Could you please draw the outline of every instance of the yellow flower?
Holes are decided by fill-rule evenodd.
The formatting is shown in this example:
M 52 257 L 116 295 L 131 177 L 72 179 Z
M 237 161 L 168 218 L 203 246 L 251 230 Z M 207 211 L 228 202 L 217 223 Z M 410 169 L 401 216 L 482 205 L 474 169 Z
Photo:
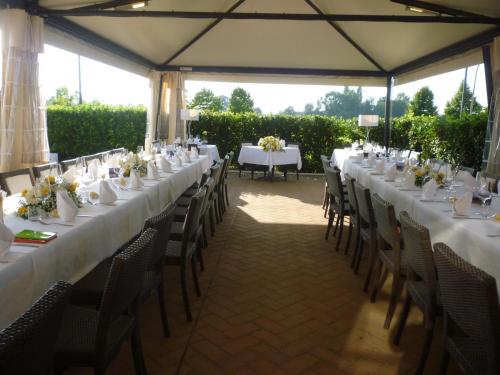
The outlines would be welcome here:
M 50 190 L 49 189 L 48 187 L 44 187 L 40 189 L 40 192 L 41 196 L 45 196 L 49 195 Z
M 57 209 L 53 209 L 50 213 L 50 216 L 54 218 L 58 218 L 59 217 Z
M 27 208 L 24 206 L 20 206 L 22 207 L 19 207 L 17 212 L 19 216 L 24 216 L 27 212 Z
M 77 189 L 78 185 L 78 183 L 71 183 L 70 185 L 69 183 L 68 190 L 68 191 L 73 192 Z
M 23 197 L 26 197 L 29 191 L 28 189 L 23 189 L 21 193 L 22 198 Z
M 48 179 L 49 184 L 55 184 L 55 177 L 53 176 L 48 176 L 47 181 Z
M 416 171 L 415 174 L 418 177 L 423 177 L 425 175 L 425 171 L 420 169 Z

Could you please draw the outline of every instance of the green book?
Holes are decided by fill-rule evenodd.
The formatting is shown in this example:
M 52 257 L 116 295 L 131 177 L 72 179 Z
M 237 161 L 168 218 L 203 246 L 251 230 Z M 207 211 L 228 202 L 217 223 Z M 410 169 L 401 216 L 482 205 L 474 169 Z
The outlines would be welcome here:
M 49 241 L 57 237 L 57 233 L 53 232 L 42 231 L 38 231 L 29 229 L 25 229 L 15 235 L 15 240 L 18 242 L 33 242 L 44 243 Z

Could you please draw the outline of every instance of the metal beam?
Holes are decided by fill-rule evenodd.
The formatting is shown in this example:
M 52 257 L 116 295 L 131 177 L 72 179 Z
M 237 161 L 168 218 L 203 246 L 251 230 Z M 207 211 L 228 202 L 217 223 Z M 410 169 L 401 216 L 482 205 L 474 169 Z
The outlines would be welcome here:
M 390 71 L 391 74 L 396 76 L 422 67 L 430 64 L 459 54 L 471 49 L 480 47 L 492 41 L 496 37 L 500 35 L 500 27 L 498 27 L 484 32 L 461 41 L 446 47 L 438 50 L 395 68 Z
M 223 66 L 193 66 L 169 65 L 162 66 L 160 70 L 167 71 L 199 72 L 202 73 L 222 73 L 245 74 L 260 74 L 293 75 L 326 76 L 337 76 L 360 77 L 387 77 L 386 73 L 378 71 L 364 70 L 353 70 L 331 69 L 298 68 L 287 68 L 265 67 L 245 67 Z
M 381 71 L 385 71 L 385 69 L 363 49 L 359 45 L 339 26 L 332 21 L 326 21 L 359 52 L 368 60 Z M 306 3 L 319 14 L 323 15 L 326 14 L 310 0 L 305 0 Z
M 162 65 L 167 65 L 185 51 L 196 42 L 201 38 L 209 31 L 213 28 L 223 20 L 223 18 L 219 18 L 213 22 L 205 28 L 198 34 L 181 48 L 175 53 L 166 60 Z M 230 13 L 247 0 L 240 0 L 225 12 Z
M 391 75 L 387 75 L 386 91 L 385 113 L 384 120 L 384 145 L 387 153 L 389 146 L 390 136 L 391 114 L 392 100 L 391 96 L 392 92 L 393 76 Z
M 465 11 L 457 9 L 431 3 L 425 1 L 415 0 L 390 0 L 394 3 L 398 3 L 403 5 L 422 9 L 430 11 L 436 13 L 449 15 L 454 16 L 458 16 L 485 17 L 485 16 Z
M 56 10 L 39 7 L 36 15 L 55 17 L 78 16 L 89 17 L 93 16 L 110 17 L 131 17 L 136 18 L 143 17 L 166 18 L 203 19 L 215 19 L 252 20 L 278 20 L 301 21 L 330 21 L 353 22 L 391 22 L 414 23 L 441 23 L 464 24 L 491 24 L 500 25 L 500 18 L 474 17 L 421 16 L 376 15 L 336 14 L 308 14 L 286 13 L 251 13 L 197 12 L 175 11 L 142 11 L 132 10 L 128 11 L 118 10 Z
M 141 2 L 138 0 L 113 0 L 109 1 L 98 3 L 91 5 L 74 8 L 68 9 L 72 11 L 89 10 L 103 10 L 110 9 L 131 4 Z
M 151 69 L 157 69 L 158 65 L 151 61 L 99 35 L 68 20 L 60 18 L 50 18 L 45 19 L 45 23 L 55 28 L 105 50 L 122 57 L 128 60 Z
M 486 45 L 482 47 L 483 62 L 484 64 L 487 97 L 488 103 L 487 101 L 488 108 L 492 102 L 493 92 L 493 79 L 492 75 L 491 56 L 490 45 Z

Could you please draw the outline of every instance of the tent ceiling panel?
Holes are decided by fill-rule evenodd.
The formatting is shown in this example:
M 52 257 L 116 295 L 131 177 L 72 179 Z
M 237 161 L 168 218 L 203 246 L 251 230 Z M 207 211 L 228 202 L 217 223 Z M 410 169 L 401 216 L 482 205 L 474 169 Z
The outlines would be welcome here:
M 498 0 L 476 0 L 472 1 L 468 0 L 433 0 L 432 2 L 436 4 L 442 5 L 447 7 L 459 9 L 480 15 L 484 15 L 492 17 L 500 17 L 500 5 Z
M 197 1 L 189 0 L 150 0 L 146 9 L 154 11 L 163 10 L 190 11 L 224 11 L 232 5 L 234 4 L 235 0 L 195 0 Z M 69 9 L 91 5 L 106 1 L 107 0 L 97 0 L 93 1 L 85 0 L 39 0 L 40 6 L 55 9 Z
M 171 63 L 175 65 L 201 65 L 275 67 L 308 68 L 328 69 L 332 67 L 336 69 L 373 70 L 378 70 L 326 23 L 314 23 L 305 25 L 301 22 L 273 21 L 245 21 L 225 20 L 184 53 Z

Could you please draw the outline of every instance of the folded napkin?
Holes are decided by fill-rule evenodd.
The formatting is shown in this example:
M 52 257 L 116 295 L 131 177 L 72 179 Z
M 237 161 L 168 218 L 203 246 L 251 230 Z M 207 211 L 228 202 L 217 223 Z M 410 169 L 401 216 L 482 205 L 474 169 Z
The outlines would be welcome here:
M 396 165 L 392 165 L 385 173 L 384 178 L 387 181 L 394 181 L 397 173 L 397 170 Z
M 190 157 L 189 157 L 188 153 L 183 151 L 181 155 L 181 159 L 183 163 L 191 163 Z
M 78 209 L 76 205 L 65 190 L 58 190 L 56 194 L 57 211 L 61 219 L 66 222 L 72 222 L 77 215 Z
M 473 195 L 471 192 L 465 192 L 461 197 L 457 198 L 453 204 L 453 208 L 454 212 L 458 215 L 465 216 L 469 214 L 471 207 Z
M 99 174 L 100 171 L 101 163 L 99 159 L 92 159 L 89 163 L 87 167 L 88 173 L 93 177 L 91 178 L 96 179 L 99 177 L 100 173 Z
M 109 168 L 119 168 L 119 163 L 120 155 L 118 154 L 113 154 L 107 161 L 106 163 Z
M 411 172 L 408 172 L 405 177 L 403 182 L 403 186 L 408 189 L 414 189 L 415 187 L 415 174 Z
M 192 147 L 191 150 L 191 157 L 194 159 L 199 159 L 199 155 L 198 150 L 196 147 Z
M 362 161 L 364 157 L 363 153 L 358 153 L 356 156 L 357 163 L 358 162 L 362 162 Z
M 2 223 L 0 223 L 0 257 L 4 256 L 9 250 L 11 245 L 14 240 L 15 237 L 11 230 L 5 225 Z
M 164 157 L 161 157 L 160 161 L 160 165 L 163 171 L 163 172 L 167 173 L 171 173 L 173 172 L 172 168 L 172 164 Z
M 384 173 L 385 167 L 385 160 L 383 159 L 381 159 L 376 162 L 375 172 L 378 173 Z
M 374 154 L 370 154 L 367 160 L 367 165 L 371 167 L 373 167 L 375 165 L 376 161 L 375 155 Z
M 130 187 L 133 189 L 139 189 L 143 187 L 145 185 L 144 184 L 140 176 L 138 171 L 134 169 L 131 169 L 130 174 Z
M 422 198 L 428 200 L 432 199 L 435 194 L 437 190 L 438 186 L 434 178 L 433 178 L 423 185 L 422 192 Z
M 99 193 L 99 203 L 104 204 L 109 204 L 114 202 L 117 200 L 117 196 L 115 192 L 110 185 L 108 181 L 104 180 L 100 180 Z
M 463 180 L 464 184 L 465 187 L 471 189 L 477 186 L 476 180 L 472 176 L 468 171 L 461 171 L 457 173 L 457 178 Z
M 147 175 L 149 179 L 153 179 L 157 180 L 160 178 L 157 167 L 154 161 L 152 160 L 150 160 L 147 165 Z
M 63 179 L 64 179 L 70 183 L 72 183 L 76 181 L 80 176 L 80 170 L 74 167 L 68 170 L 62 175 Z
M 182 167 L 183 162 L 182 162 L 181 158 L 177 155 L 175 155 L 174 158 L 175 166 L 180 167 Z

